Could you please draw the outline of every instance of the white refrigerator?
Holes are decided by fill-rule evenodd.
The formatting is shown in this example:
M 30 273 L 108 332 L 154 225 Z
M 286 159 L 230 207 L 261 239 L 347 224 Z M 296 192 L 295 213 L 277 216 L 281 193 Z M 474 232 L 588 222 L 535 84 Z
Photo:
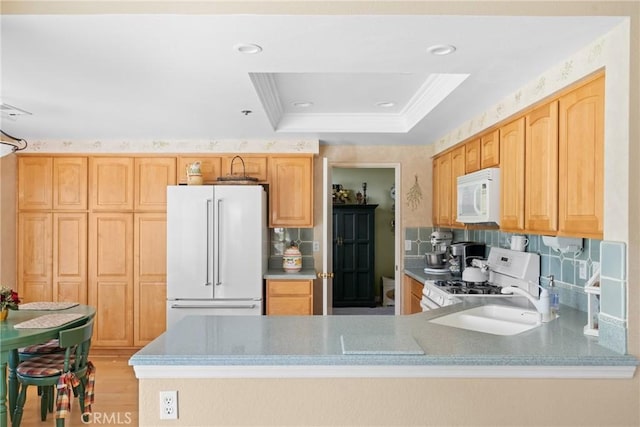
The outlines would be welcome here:
M 186 315 L 196 314 L 215 315 L 261 315 L 263 311 L 263 278 L 267 268 L 268 256 L 266 194 L 261 185 L 203 185 L 199 186 L 167 186 L 167 328 Z

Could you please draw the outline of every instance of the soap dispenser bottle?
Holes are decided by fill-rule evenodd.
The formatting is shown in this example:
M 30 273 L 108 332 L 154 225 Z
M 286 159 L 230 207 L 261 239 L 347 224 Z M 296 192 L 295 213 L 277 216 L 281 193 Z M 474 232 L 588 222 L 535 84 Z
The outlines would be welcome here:
M 554 281 L 554 274 L 547 277 L 549 281 L 548 288 L 549 295 L 550 313 L 552 318 L 555 318 L 559 316 L 559 293 Z

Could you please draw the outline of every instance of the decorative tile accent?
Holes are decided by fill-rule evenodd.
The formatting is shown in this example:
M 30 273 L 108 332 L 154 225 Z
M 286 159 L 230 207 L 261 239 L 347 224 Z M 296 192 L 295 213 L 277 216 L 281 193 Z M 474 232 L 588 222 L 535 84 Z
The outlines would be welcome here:
M 605 277 L 601 277 L 601 300 L 600 304 L 601 308 L 601 313 L 614 317 L 621 320 L 626 318 L 626 281 L 619 281 Z
M 600 246 L 601 266 L 601 275 L 604 277 L 620 280 L 626 280 L 626 244 L 619 242 L 603 241 Z

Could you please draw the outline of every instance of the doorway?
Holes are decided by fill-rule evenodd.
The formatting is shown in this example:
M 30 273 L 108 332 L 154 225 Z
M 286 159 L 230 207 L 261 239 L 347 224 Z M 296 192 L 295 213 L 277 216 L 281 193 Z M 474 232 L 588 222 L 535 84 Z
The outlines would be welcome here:
M 400 314 L 399 284 L 396 279 L 397 267 L 399 263 L 399 236 L 401 228 L 398 223 L 400 216 L 394 197 L 398 187 L 400 164 L 352 164 L 336 163 L 329 166 L 327 174 L 330 178 L 328 188 L 341 189 L 346 196 L 344 203 L 330 203 L 326 208 L 332 220 L 327 234 L 331 236 L 332 245 L 328 245 L 326 256 L 332 259 L 334 278 L 331 282 L 332 290 L 330 300 L 324 303 L 332 307 L 327 312 L 335 314 Z M 339 219 L 344 211 L 351 214 L 347 222 L 352 228 L 355 215 L 366 218 L 371 210 L 373 218 L 372 260 L 369 266 L 366 238 L 350 242 L 359 248 L 345 251 L 356 260 L 346 261 L 340 257 L 344 256 L 344 248 L 336 245 L 344 242 L 344 236 L 336 235 L 344 232 Z M 366 284 L 358 283 L 358 275 Z M 360 235 L 364 236 L 368 233 L 361 230 Z M 365 271 L 368 264 L 370 272 Z M 367 302 L 370 295 L 371 305 Z M 369 223 L 365 220 L 361 224 Z M 353 262 L 362 264 L 357 266 Z

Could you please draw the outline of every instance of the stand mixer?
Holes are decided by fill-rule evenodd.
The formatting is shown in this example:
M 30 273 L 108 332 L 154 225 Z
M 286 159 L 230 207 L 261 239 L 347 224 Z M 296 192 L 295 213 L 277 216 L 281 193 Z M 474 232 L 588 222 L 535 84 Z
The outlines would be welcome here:
M 452 232 L 446 231 L 433 231 L 430 236 L 430 242 L 433 248 L 433 252 L 447 252 L 448 247 L 452 244 L 453 236 Z
M 433 231 L 430 236 L 430 242 L 434 251 L 425 253 L 425 258 L 427 265 L 424 272 L 431 273 L 448 272 L 448 257 L 449 259 L 448 249 L 452 242 L 453 236 L 452 232 L 440 231 Z

